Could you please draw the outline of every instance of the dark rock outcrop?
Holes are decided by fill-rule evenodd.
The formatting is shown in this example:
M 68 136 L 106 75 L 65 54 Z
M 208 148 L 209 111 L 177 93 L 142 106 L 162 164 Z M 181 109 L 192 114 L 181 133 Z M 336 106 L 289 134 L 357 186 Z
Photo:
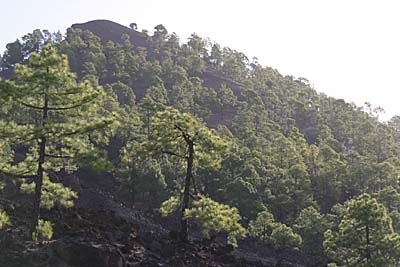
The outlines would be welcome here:
M 54 248 L 56 255 L 68 265 L 83 267 L 87 266 L 106 267 L 121 267 L 125 266 L 124 258 L 120 250 L 116 247 L 109 244 L 98 244 L 77 239 L 68 238 L 64 238 L 59 240 L 55 243 Z
M 84 23 L 73 24 L 71 27 L 89 31 L 101 38 L 102 43 L 105 43 L 109 41 L 113 41 L 115 43 L 121 43 L 121 36 L 126 33 L 130 38 L 131 42 L 136 46 L 147 47 L 146 35 L 122 25 L 108 20 L 94 20 Z

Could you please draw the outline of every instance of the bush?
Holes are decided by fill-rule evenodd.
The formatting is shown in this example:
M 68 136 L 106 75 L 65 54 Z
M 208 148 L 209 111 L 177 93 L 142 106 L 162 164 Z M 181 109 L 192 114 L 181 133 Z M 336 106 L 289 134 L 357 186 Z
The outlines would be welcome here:
M 204 234 L 208 237 L 210 231 L 215 231 L 220 232 L 224 231 L 228 233 L 228 243 L 236 247 L 237 245 L 237 238 L 246 236 L 247 231 L 239 222 L 241 217 L 237 209 L 217 202 L 198 193 L 197 198 L 192 204 L 193 207 L 185 210 L 184 218 L 193 218 Z M 160 211 L 163 216 L 166 216 L 174 211 L 181 206 L 181 200 L 173 196 L 171 198 L 163 202 L 160 208 Z
M 274 218 L 272 213 L 267 210 L 260 212 L 257 216 L 257 218 L 249 223 L 249 232 L 252 237 L 258 238 L 264 242 L 273 246 L 276 248 L 293 247 L 300 247 L 302 242 L 301 236 L 296 233 L 288 226 L 279 222 L 276 222 Z
M 33 240 L 42 239 L 49 240 L 52 238 L 53 234 L 53 228 L 51 222 L 40 219 L 38 222 L 38 225 L 36 229 L 36 232 L 31 235 L 33 235 L 32 238 Z
M 237 237 L 244 237 L 247 232 L 245 228 L 239 223 L 241 217 L 237 209 L 217 202 L 200 194 L 198 194 L 199 199 L 193 202 L 193 208 L 186 210 L 185 215 L 186 218 L 194 218 L 199 226 L 207 237 L 209 233 L 212 230 L 219 232 L 224 231 L 228 233 L 228 243 L 236 247 L 237 245 Z
M 10 220 L 8 216 L 4 211 L 0 209 L 0 230 L 11 224 L 10 221 Z
M 292 228 L 289 227 L 284 224 L 280 223 L 275 223 L 270 239 L 273 246 L 277 248 L 282 248 L 291 247 L 298 248 L 302 245 L 302 240 L 299 234 L 293 232 Z

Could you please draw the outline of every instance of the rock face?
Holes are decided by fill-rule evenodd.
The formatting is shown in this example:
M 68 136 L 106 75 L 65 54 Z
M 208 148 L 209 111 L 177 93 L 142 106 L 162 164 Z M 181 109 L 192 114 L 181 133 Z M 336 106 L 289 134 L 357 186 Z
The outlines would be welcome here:
M 146 35 L 122 25 L 108 20 L 94 20 L 84 23 L 78 23 L 71 26 L 73 28 L 78 28 L 83 30 L 87 30 L 100 37 L 102 42 L 105 43 L 108 41 L 112 41 L 117 43 L 121 42 L 121 36 L 126 33 L 130 38 L 132 43 L 138 46 L 144 47 L 148 46 L 146 39 Z
M 68 238 L 64 238 L 57 241 L 54 246 L 54 250 L 57 256 L 64 262 L 68 265 L 72 266 L 87 267 L 91 266 L 102 267 L 121 267 L 125 266 L 124 259 L 121 252 L 118 248 L 108 244 L 96 244 L 75 239 Z

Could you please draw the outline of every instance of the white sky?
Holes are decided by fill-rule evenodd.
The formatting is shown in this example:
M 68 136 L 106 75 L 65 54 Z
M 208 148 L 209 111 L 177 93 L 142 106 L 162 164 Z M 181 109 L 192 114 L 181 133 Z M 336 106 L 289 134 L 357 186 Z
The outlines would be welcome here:
M 146 29 L 153 33 L 154 26 L 161 23 L 171 32 L 176 32 L 184 41 L 193 31 L 203 37 L 209 37 L 220 44 L 245 53 L 250 59 L 255 55 L 262 65 L 276 68 L 283 74 L 307 78 L 317 91 L 361 105 L 367 101 L 386 110 L 382 118 L 387 119 L 400 113 L 399 97 L 400 59 L 400 1 L 392 0 L 328 0 L 205 0 L 200 1 L 178 0 L 142 0 L 115 0 L 111 1 L 101 0 L 0 0 L 0 53 L 5 49 L 5 44 L 37 28 L 64 32 L 72 23 L 80 23 L 95 19 L 109 19 L 124 25 L 135 21 L 140 29 Z

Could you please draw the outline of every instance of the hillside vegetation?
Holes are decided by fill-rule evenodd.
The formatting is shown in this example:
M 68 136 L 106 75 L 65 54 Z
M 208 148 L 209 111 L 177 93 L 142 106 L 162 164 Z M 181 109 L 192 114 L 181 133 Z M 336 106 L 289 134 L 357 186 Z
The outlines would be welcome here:
M 167 219 L 152 214 L 174 234 L 168 238 L 186 241 L 199 233 L 208 238 L 215 238 L 217 232 L 226 233 L 228 242 L 239 249 L 249 242 L 276 251 L 291 251 L 313 260 L 316 267 L 331 262 L 331 266 L 397 266 L 400 255 L 400 125 L 400 118 L 396 116 L 386 123 L 379 121 L 379 109 L 367 104 L 363 107 L 316 92 L 305 78 L 281 75 L 277 70 L 262 65 L 254 58 L 250 60 L 242 53 L 194 34 L 184 41 L 159 24 L 151 35 L 147 31 L 137 32 L 135 23 L 129 28 L 110 21 L 99 20 L 71 26 L 64 35 L 36 30 L 9 44 L 0 60 L 0 104 L 0 174 L 3 191 L 0 204 L 0 228 L 4 232 L 19 226 L 36 240 L 52 239 L 53 227 L 61 238 L 64 234 L 59 228 L 67 211 L 81 195 L 82 185 L 73 184 L 67 177 L 93 178 L 86 188 L 97 188 L 107 191 L 122 202 L 159 210 Z M 12 202 L 26 199 L 21 209 L 26 211 L 27 221 L 21 222 Z M 51 209 L 57 210 L 59 216 L 52 215 Z

